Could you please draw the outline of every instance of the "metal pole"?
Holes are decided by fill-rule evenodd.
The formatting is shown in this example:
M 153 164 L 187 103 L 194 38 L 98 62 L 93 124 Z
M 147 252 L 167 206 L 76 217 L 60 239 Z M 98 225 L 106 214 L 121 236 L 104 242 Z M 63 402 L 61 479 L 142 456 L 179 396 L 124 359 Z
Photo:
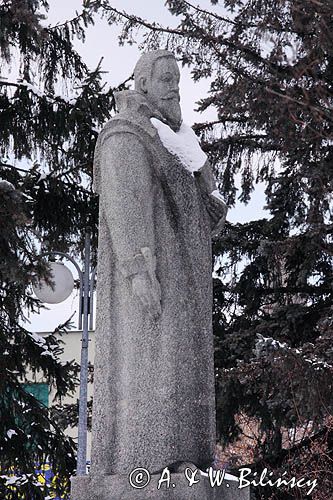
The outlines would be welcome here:
M 85 236 L 84 272 L 83 275 L 83 325 L 82 336 L 81 357 L 80 380 L 79 411 L 78 438 L 77 472 L 77 475 L 86 475 L 87 434 L 87 394 L 88 372 L 88 354 L 89 334 L 88 327 L 89 305 L 89 292 L 90 258 L 90 234 L 88 231 Z
M 94 289 L 95 283 L 96 269 L 93 269 L 91 274 L 90 283 L 90 295 L 89 314 L 89 330 L 92 331 L 94 326 Z

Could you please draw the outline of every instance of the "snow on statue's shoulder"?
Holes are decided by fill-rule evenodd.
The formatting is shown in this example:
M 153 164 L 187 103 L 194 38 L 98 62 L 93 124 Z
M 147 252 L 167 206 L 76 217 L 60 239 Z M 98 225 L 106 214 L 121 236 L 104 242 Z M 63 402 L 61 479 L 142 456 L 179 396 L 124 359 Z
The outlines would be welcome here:
M 170 127 L 161 121 L 155 118 L 151 118 L 152 125 L 157 129 L 161 142 L 170 153 L 178 157 L 182 164 L 188 171 L 192 173 L 201 169 L 204 165 L 207 159 L 206 155 L 202 150 L 198 141 L 198 139 L 191 127 L 190 127 L 183 122 L 178 132 L 174 132 Z

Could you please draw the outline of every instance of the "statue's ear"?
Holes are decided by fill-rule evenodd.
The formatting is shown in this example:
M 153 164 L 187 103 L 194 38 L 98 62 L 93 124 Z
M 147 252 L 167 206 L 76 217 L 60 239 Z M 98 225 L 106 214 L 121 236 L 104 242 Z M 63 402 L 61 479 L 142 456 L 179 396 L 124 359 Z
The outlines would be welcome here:
M 146 93 L 148 92 L 147 79 L 147 78 L 142 76 L 139 81 L 140 89 L 141 92 Z

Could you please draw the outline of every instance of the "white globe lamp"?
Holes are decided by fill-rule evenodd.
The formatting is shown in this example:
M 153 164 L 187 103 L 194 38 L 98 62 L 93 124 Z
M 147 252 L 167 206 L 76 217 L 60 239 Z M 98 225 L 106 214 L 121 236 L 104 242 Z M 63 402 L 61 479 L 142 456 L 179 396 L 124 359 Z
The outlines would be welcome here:
M 44 281 L 46 280 L 41 280 L 38 285 L 33 285 L 33 290 L 38 299 L 45 303 L 52 304 L 57 304 L 62 302 L 68 298 L 74 289 L 74 280 L 71 272 L 62 262 L 50 262 L 51 280 L 54 284 L 53 288 Z

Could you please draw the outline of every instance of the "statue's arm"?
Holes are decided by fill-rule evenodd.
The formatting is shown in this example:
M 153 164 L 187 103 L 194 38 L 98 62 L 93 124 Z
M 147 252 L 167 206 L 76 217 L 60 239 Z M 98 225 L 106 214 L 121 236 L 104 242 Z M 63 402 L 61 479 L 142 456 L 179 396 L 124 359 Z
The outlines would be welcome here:
M 217 189 L 214 175 L 211 166 L 207 160 L 206 162 L 197 175 L 197 180 L 206 209 L 210 217 L 211 222 L 212 234 L 215 235 L 221 231 L 225 222 L 227 211 L 227 207 Z
M 128 132 L 110 134 L 104 141 L 101 148 L 101 173 L 100 202 L 111 236 L 113 252 L 115 253 L 117 264 L 124 278 L 131 282 L 133 292 L 139 299 L 143 307 L 154 317 L 159 316 L 161 309 L 160 299 L 161 300 L 159 283 L 156 277 L 156 272 L 153 202 L 153 178 L 150 158 L 147 150 L 136 135 Z

